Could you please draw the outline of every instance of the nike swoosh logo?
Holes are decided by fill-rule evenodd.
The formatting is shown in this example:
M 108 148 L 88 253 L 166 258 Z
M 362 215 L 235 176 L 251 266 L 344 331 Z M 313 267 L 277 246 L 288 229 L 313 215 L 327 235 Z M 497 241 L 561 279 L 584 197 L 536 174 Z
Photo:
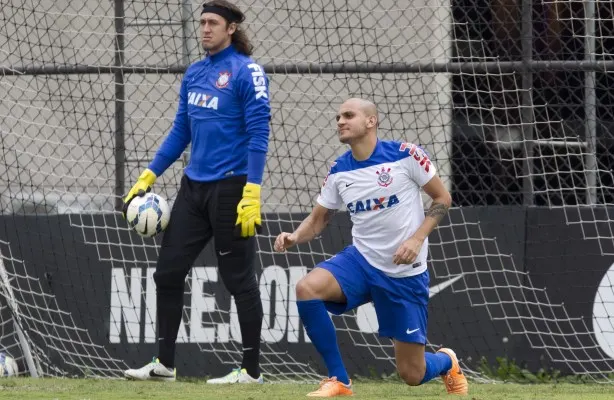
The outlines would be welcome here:
M 170 376 L 166 375 L 163 375 L 155 373 L 154 370 L 152 370 L 149 372 L 149 376 L 154 377 L 160 377 L 167 378 Z
M 229 254 L 233 251 L 228 251 L 224 252 L 220 251 L 217 253 L 221 256 L 224 256 Z
M 348 187 L 354 184 L 356 182 L 351 182 L 353 183 L 346 183 L 346 187 Z
M 408 335 L 418 331 L 420 329 L 418 328 L 414 329 L 410 331 L 409 329 L 407 329 L 406 334 L 408 334 Z
M 459 275 L 454 277 L 448 280 L 436 285 L 429 288 L 429 298 L 431 298 L 438 294 L 445 289 L 450 286 L 462 277 L 463 273 Z

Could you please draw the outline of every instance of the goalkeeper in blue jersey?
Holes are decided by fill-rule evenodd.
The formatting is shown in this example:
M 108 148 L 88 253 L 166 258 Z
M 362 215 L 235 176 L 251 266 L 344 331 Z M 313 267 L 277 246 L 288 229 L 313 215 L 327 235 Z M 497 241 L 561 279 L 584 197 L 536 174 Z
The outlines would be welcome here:
M 243 343 L 243 359 L 241 367 L 221 378 L 209 380 L 208 383 L 263 383 L 259 368 L 260 341 L 263 310 L 254 265 L 256 253 L 255 234 L 261 224 L 260 189 L 268 145 L 270 116 L 268 81 L 261 66 L 251 60 L 252 47 L 246 35 L 239 27 L 245 17 L 238 7 L 226 1 L 214 0 L 204 4 L 200 18 L 200 35 L 207 57 L 189 66 L 181 83 L 178 108 L 173 126 L 148 168 L 144 170 L 124 201 L 126 205 L 136 196 L 150 190 L 155 181 L 182 153 L 191 142 L 191 158 L 183 176 L 178 194 L 172 209 L 170 221 L 164 235 L 154 276 L 157 290 L 158 355 L 145 367 L 124 371 L 128 379 L 174 381 L 176 376 L 175 361 L 175 344 L 182 316 L 185 279 L 196 258 L 210 240 L 214 239 L 220 277 L 235 300 Z

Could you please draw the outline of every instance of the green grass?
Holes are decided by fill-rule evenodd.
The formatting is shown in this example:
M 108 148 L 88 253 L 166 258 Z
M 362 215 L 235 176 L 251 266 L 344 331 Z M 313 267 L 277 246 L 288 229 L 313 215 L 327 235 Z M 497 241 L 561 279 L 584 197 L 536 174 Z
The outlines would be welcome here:
M 304 399 L 306 393 L 314 389 L 315 385 L 297 384 L 281 384 L 217 386 L 207 385 L 202 381 L 182 381 L 174 383 L 132 382 L 120 380 L 70 379 L 46 378 L 42 379 L 22 378 L 0 379 L 0 399 L 41 399 L 98 400 L 186 399 L 210 400 L 227 399 L 260 400 Z M 594 400 L 614 398 L 614 389 L 611 385 L 585 384 L 488 384 L 470 383 L 470 396 L 464 398 L 475 400 L 520 399 L 586 399 Z M 418 387 L 409 387 L 398 382 L 370 381 L 354 382 L 355 399 L 375 399 L 379 400 L 416 398 L 425 399 L 454 398 L 446 396 L 441 380 Z

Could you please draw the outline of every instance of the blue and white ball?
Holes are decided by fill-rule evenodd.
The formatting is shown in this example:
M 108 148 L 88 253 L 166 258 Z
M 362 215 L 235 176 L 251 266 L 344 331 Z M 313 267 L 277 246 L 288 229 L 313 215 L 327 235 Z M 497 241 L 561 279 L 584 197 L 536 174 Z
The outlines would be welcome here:
M 148 193 L 143 196 L 137 196 L 131 201 L 126 212 L 126 218 L 129 225 L 134 230 L 140 235 L 144 237 L 152 237 L 163 231 L 167 227 L 170 217 L 170 209 L 166 200 L 154 193 Z
M 8 377 L 17 376 L 19 371 L 18 370 L 18 366 L 16 360 L 5 353 L 0 353 L 0 377 Z

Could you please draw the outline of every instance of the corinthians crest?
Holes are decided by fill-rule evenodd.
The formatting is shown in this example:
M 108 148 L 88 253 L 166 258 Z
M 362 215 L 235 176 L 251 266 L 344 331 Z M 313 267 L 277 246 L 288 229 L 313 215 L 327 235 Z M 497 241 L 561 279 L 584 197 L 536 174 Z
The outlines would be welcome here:
M 220 89 L 224 88 L 228 86 L 231 74 L 230 72 L 224 71 L 225 72 L 220 72 L 219 76 L 215 83 L 216 87 Z
M 393 179 L 390 173 L 391 168 L 382 167 L 381 171 L 376 171 L 376 172 L 378 176 L 378 185 L 382 186 L 383 187 L 387 187 L 392 183 Z

